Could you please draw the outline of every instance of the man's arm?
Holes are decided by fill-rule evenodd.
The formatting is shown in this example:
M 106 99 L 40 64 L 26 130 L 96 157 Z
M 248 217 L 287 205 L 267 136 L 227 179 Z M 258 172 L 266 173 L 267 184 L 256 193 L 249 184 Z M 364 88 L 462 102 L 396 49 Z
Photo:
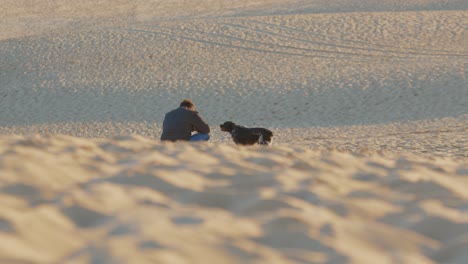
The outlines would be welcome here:
M 210 128 L 209 126 L 198 113 L 199 112 L 194 112 L 192 120 L 192 124 L 196 131 L 199 133 L 207 134 L 210 133 Z

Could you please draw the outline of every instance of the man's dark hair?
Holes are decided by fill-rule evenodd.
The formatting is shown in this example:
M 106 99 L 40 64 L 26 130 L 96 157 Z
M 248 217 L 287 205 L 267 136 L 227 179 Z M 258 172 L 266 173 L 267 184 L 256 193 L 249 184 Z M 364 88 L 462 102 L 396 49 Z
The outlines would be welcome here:
M 180 104 L 180 107 L 184 107 L 191 108 L 195 106 L 193 102 L 192 101 L 188 99 L 184 99 Z

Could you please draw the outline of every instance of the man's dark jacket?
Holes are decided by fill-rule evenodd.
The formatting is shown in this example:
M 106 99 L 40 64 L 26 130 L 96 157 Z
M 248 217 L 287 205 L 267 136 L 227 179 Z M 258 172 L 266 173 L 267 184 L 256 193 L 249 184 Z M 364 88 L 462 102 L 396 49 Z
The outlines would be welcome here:
M 194 131 L 201 133 L 206 134 L 210 133 L 210 129 L 208 124 L 202 119 L 198 112 L 190 110 L 184 107 L 180 107 L 171 111 L 166 114 L 163 123 L 163 131 L 161 136 L 161 140 L 168 140 L 172 141 L 181 140 L 189 140 L 191 136 L 191 132 Z

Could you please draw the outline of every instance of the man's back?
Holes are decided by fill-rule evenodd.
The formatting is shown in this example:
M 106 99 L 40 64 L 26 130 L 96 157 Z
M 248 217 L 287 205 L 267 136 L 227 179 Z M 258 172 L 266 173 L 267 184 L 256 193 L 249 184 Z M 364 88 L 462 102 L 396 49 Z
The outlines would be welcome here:
M 208 124 L 201 118 L 197 112 L 188 109 L 184 107 L 180 107 L 171 111 L 166 114 L 163 123 L 163 131 L 161 136 L 161 140 L 168 140 L 172 141 L 181 140 L 189 140 L 191 136 L 191 131 L 196 131 L 199 133 L 208 134 L 210 131 Z

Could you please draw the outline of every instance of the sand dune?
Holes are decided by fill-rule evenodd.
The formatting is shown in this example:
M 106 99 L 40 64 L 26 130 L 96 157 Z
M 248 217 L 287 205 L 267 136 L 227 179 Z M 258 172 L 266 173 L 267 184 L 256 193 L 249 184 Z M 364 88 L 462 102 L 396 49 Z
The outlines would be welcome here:
M 176 20 L 197 18 L 237 16 L 281 15 L 288 14 L 331 13 L 354 12 L 380 12 L 452 10 L 466 10 L 468 5 L 462 0 L 428 0 L 406 1 L 351 0 L 343 1 L 338 0 L 318 1 L 288 0 L 259 0 L 255 1 L 237 0 L 176 0 L 166 1 L 156 0 L 150 1 L 140 0 L 128 1 L 124 0 L 112 1 L 103 0 L 97 1 L 84 0 L 72 2 L 65 0 L 46 0 L 39 2 L 32 0 L 4 0 L 0 11 L 3 19 L 0 25 L 1 39 L 20 37 L 28 35 L 36 35 L 58 30 L 80 29 L 118 23 L 123 24 L 145 21 Z
M 246 125 L 257 125 L 253 122 L 274 127 L 304 127 L 330 125 L 354 125 L 409 121 L 458 116 L 465 114 L 467 93 L 465 71 L 467 56 L 464 46 L 462 24 L 464 11 L 428 12 L 338 14 L 229 18 L 137 24 L 123 27 L 108 27 L 3 41 L 1 46 L 2 62 L 1 124 L 10 126 L 48 123 L 108 121 L 160 123 L 163 115 L 185 97 L 192 98 L 202 113 L 215 125 L 230 119 Z
M 0 228 L 0 264 L 145 263 L 177 264 L 182 263 L 433 263 L 468 264 L 468 85 L 466 81 L 467 52 L 465 26 L 467 7 L 465 1 L 400 1 L 354 0 L 344 1 L 244 0 L 142 1 L 4 1 L 0 7 Z M 191 98 L 212 129 L 212 141 L 199 144 L 159 142 L 163 115 L 177 106 L 182 98 Z M 218 124 L 228 120 L 247 126 L 269 127 L 275 134 L 273 147 L 236 147 L 227 133 L 219 131 Z
M 206 263 L 207 258 L 216 263 L 465 263 L 468 257 L 463 249 L 467 246 L 468 216 L 467 212 L 468 164 L 450 159 L 431 159 L 410 155 L 401 155 L 397 158 L 380 155 L 365 155 L 287 147 L 239 147 L 222 144 L 164 144 L 138 136 L 91 140 L 67 136 L 33 137 L 8 136 L 1 139 L 2 166 L 0 224 L 0 261 L 12 263 Z

